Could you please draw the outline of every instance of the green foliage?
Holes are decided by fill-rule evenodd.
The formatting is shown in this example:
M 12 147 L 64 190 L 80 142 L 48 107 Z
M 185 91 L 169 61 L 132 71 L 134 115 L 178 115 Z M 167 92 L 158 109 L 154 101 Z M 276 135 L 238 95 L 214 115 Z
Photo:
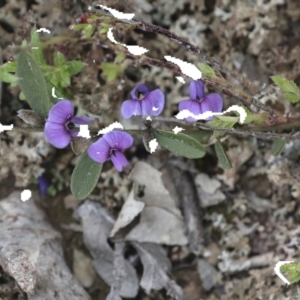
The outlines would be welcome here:
M 181 133 L 176 134 L 172 132 L 164 131 L 154 131 L 154 136 L 159 144 L 163 147 L 176 154 L 184 157 L 194 159 L 203 157 L 205 155 L 206 151 L 202 144 L 195 139 L 185 134 Z
M 76 198 L 82 200 L 88 196 L 92 192 L 96 185 L 100 176 L 102 169 L 102 164 L 98 163 L 91 159 L 86 150 L 81 156 L 78 162 L 73 171 L 71 179 L 71 191 Z
M 118 76 L 118 75 L 122 73 L 123 69 L 123 67 L 114 63 L 113 63 L 103 62 L 105 63 L 101 63 L 101 68 L 103 71 L 103 75 L 106 77 L 107 81 L 111 81 L 115 80 Z
M 58 192 L 62 191 L 64 187 L 64 181 L 65 181 L 63 176 L 59 172 L 54 169 L 50 171 L 52 175 L 51 178 L 51 183 L 49 187 L 47 189 L 47 194 L 49 194 L 51 196 L 56 196 Z
M 288 279 L 291 284 L 295 283 L 300 281 L 300 263 L 289 263 L 281 266 L 280 269 L 281 273 Z
M 16 67 L 17 65 L 15 61 L 12 61 L 8 62 L 0 66 L 0 68 L 2 68 L 6 71 L 11 73 L 15 73 L 16 71 Z
M 32 47 L 33 47 L 31 51 L 33 56 L 37 62 L 41 65 L 46 64 L 46 61 L 45 61 L 42 48 L 41 49 L 42 44 L 39 37 L 39 33 L 37 32 L 36 31 L 36 27 L 34 27 L 31 32 L 31 43 Z
M 72 60 L 74 61 L 68 61 L 66 62 L 67 70 L 70 76 L 72 76 L 76 75 L 81 72 L 85 65 L 86 64 L 80 61 Z
M 225 169 L 231 169 L 232 167 L 232 165 L 222 145 L 219 141 L 217 141 L 214 146 L 215 146 L 216 156 L 217 154 L 218 159 L 220 162 L 221 166 Z
M 193 138 L 202 144 L 204 144 L 208 143 L 213 133 L 213 131 L 207 130 L 203 130 L 197 129 L 199 130 L 184 130 L 184 134 L 189 136 Z
M 217 77 L 213 69 L 208 65 L 203 63 L 199 63 L 198 66 L 201 71 L 202 72 L 204 76 L 212 78 L 216 78 Z
M 3 69 L 3 66 L 0 66 L 0 80 L 4 82 L 9 83 L 13 86 L 16 86 L 18 82 L 18 77 L 6 71 L 4 67 Z
M 286 143 L 285 141 L 279 138 L 275 138 L 272 145 L 272 154 L 276 156 L 278 156 L 282 151 Z
M 300 90 L 296 84 L 294 82 L 287 79 L 281 76 L 277 75 L 273 76 L 271 78 L 276 85 L 282 90 L 286 99 L 291 102 L 294 103 L 298 102 L 300 98 Z
M 212 126 L 226 128 L 233 128 L 234 125 L 239 121 L 239 117 L 223 116 L 214 116 L 214 120 L 207 122 L 207 124 Z M 217 138 L 222 136 L 226 133 L 225 132 L 219 131 L 214 131 L 214 132 L 213 136 Z
M 30 52 L 22 52 L 18 55 L 17 62 L 17 71 L 16 73 L 19 79 L 19 84 L 26 99 L 31 108 L 37 113 L 46 118 L 51 107 L 50 97 L 48 93 L 46 81 L 44 77 L 43 73 L 38 63 Z
M 82 30 L 84 36 L 87 38 L 91 37 L 94 34 L 95 30 L 96 27 L 94 25 L 88 24 L 83 28 L 83 32 Z
M 259 125 L 263 124 L 264 121 L 267 116 L 267 114 L 266 113 L 262 113 L 256 114 L 251 112 L 247 107 L 243 106 L 240 106 L 245 110 L 247 115 L 245 120 L 243 124 L 245 124 L 254 123 Z M 239 113 L 235 111 L 234 112 L 235 114 L 239 116 Z

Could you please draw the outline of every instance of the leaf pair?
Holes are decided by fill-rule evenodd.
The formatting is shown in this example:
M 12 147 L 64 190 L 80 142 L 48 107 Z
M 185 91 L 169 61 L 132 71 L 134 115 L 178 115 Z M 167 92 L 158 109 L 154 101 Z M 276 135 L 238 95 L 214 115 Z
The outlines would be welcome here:
M 281 76 L 277 75 L 273 76 L 271 78 L 276 85 L 282 90 L 286 99 L 291 102 L 294 103 L 298 102 L 300 99 L 300 90 L 298 86 L 292 81 L 290 81 L 287 79 Z

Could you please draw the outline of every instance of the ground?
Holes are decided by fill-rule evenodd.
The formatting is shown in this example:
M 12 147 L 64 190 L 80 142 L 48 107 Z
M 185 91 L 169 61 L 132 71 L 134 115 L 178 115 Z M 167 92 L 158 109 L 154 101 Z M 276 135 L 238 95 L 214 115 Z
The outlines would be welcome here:
M 233 165 L 233 169 L 223 170 L 216 157 L 213 146 L 209 147 L 205 157 L 197 160 L 181 159 L 162 149 L 153 154 L 148 153 L 144 148 L 141 137 L 137 136 L 133 147 L 125 153 L 131 164 L 121 174 L 109 163 L 105 164 L 99 182 L 88 200 L 99 203 L 116 219 L 134 184 L 147 186 L 147 179 L 141 184 L 144 174 L 132 175 L 135 165 L 141 161 L 163 173 L 158 181 L 156 172 L 149 168 L 148 181 L 155 180 L 165 186 L 176 203 L 179 192 L 172 182 L 178 180 L 174 166 L 182 173 L 187 169 L 190 175 L 179 187 L 195 185 L 200 207 L 204 250 L 201 256 L 197 256 L 178 234 L 172 238 L 183 243 L 162 242 L 159 232 L 152 242 L 160 243 L 172 265 L 166 273 L 182 288 L 187 300 L 244 299 L 299 299 L 297 283 L 287 287 L 274 273 L 274 266 L 278 260 L 295 261 L 299 259 L 298 245 L 300 212 L 299 202 L 299 142 L 288 143 L 279 157 L 272 156 L 271 142 L 258 139 L 229 136 L 224 143 Z M 216 0 L 212 1 L 178 0 L 128 0 L 124 1 L 102 0 L 102 4 L 126 12 L 136 12 L 136 19 L 164 27 L 199 47 L 222 66 L 250 80 L 265 96 L 260 100 L 281 114 L 299 116 L 299 106 L 285 103 L 271 83 L 270 76 L 280 74 L 300 84 L 300 60 L 298 55 L 300 47 L 300 6 L 297 0 Z M 6 132 L 1 134 L 0 199 L 4 199 L 15 190 L 31 189 L 55 230 L 61 233 L 64 258 L 68 267 L 92 299 L 105 300 L 110 288 L 99 271 L 90 264 L 95 258 L 82 234 L 87 234 L 75 219 L 74 213 L 81 203 L 70 192 L 71 175 L 78 158 L 69 147 L 62 150 L 55 149 L 44 140 L 43 133 L 26 133 Z M 96 125 L 100 128 L 120 120 L 119 107 L 136 83 L 143 82 L 153 88 L 161 88 L 166 95 L 165 117 L 176 115 L 179 101 L 188 97 L 188 85 L 176 81 L 174 73 L 156 67 L 142 66 L 131 61 L 116 79 L 108 82 L 99 66 L 102 61 L 112 61 L 113 54 L 100 45 L 82 42 L 75 45 L 68 43 L 52 45 L 46 51 L 46 59 L 51 62 L 55 51 L 62 50 L 68 60 L 79 59 L 88 64 L 81 74 L 72 78 L 72 84 L 69 90 L 77 110 L 97 117 Z M 31 28 L 35 25 L 39 28 L 44 27 L 51 30 L 50 36 L 64 35 L 79 36 L 68 28 L 86 11 L 89 4 L 98 5 L 99 1 L 30 0 L 24 1 L 1 1 L 0 8 L 0 45 L 3 52 L 11 46 L 20 44 L 23 39 L 29 38 Z M 158 35 L 136 31 L 120 31 L 115 34 L 122 43 L 137 44 L 150 50 L 150 57 L 161 59 L 166 55 L 172 55 L 196 64 L 200 59 L 174 42 Z M 23 122 L 16 115 L 17 110 L 30 108 L 26 102 L 19 100 L 20 88 L 2 84 L 0 123 L 22 126 Z M 0 299 L 27 299 L 27 294 L 23 292 L 14 279 L 0 269 Z M 125 254 L 141 278 L 145 266 L 137 254 L 143 257 L 137 248 L 130 245 Z M 169 299 L 164 289 L 147 293 L 141 287 L 135 299 Z M 37 177 L 43 175 L 51 185 L 50 194 L 43 198 L 38 195 Z M 226 107 L 232 104 L 241 104 L 235 99 L 223 95 Z M 134 129 L 139 128 L 134 121 L 122 121 L 125 126 Z M 6 51 L 2 62 L 15 58 L 11 51 Z M 185 207 L 181 202 L 179 215 L 187 217 Z M 145 242 L 140 235 L 135 235 L 135 242 Z M 127 235 L 117 228 L 121 238 Z

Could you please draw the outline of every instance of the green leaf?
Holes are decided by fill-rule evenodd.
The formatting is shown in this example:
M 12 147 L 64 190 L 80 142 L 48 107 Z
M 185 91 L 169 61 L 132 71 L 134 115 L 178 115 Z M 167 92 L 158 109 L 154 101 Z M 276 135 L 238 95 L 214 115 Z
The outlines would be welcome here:
M 115 79 L 116 79 L 119 74 L 122 73 L 123 69 L 123 67 L 119 65 L 112 63 L 101 63 L 101 68 L 103 71 L 103 75 L 108 79 L 106 80 L 111 81 Z
M 289 263 L 282 265 L 280 268 L 281 273 L 288 279 L 291 284 L 295 283 L 299 281 L 300 281 L 300 264 L 298 263 Z
M 71 29 L 75 30 L 73 31 L 78 31 L 83 29 L 87 26 L 86 22 L 85 24 L 76 24 L 71 27 Z
M 287 142 L 279 138 L 275 138 L 272 145 L 272 153 L 273 155 L 278 156 L 282 151 L 286 143 Z
M 208 77 L 215 78 L 217 77 L 213 69 L 208 65 L 203 63 L 199 63 L 198 66 L 201 71 L 204 75 Z
M 24 93 L 21 91 L 19 95 L 19 99 L 23 101 L 26 100 Z
M 83 29 L 83 33 L 86 38 L 88 38 L 92 36 L 95 30 L 95 26 L 90 24 L 88 25 L 86 25 Z
M 65 64 L 67 65 L 68 69 L 67 69 L 70 75 L 71 76 L 75 75 L 82 71 L 82 70 L 85 66 L 85 63 L 84 63 L 80 61 L 69 61 Z
M 37 62 L 34 58 L 32 54 L 28 52 L 22 52 L 18 55 L 17 62 L 17 71 L 16 73 L 19 78 L 19 84 L 22 90 L 28 103 L 32 109 L 43 117 L 47 117 L 49 111 L 51 107 L 50 97 L 47 89 L 47 85 L 41 69 Z
M 80 158 L 77 164 L 74 169 L 72 174 L 70 187 L 73 194 L 75 196 L 79 199 L 82 200 L 88 196 L 92 192 L 96 185 L 99 179 L 102 169 L 102 164 L 98 163 L 91 159 L 86 150 Z
M 207 130 L 202 130 L 198 129 L 200 130 L 184 130 L 184 134 L 185 134 L 195 139 L 202 144 L 204 144 L 208 143 L 208 142 L 211 137 L 213 133 L 213 131 Z
M 66 64 L 66 60 L 64 54 L 59 51 L 57 52 L 56 53 L 56 54 L 54 58 L 54 62 L 55 66 L 60 67 L 64 67 Z
M 8 72 L 13 73 L 17 72 L 16 71 L 16 65 L 17 67 L 16 61 L 11 61 L 10 63 L 10 61 L 6 63 L 1 66 L 1 68 L 2 68 Z
M 163 147 L 176 154 L 184 157 L 193 159 L 200 158 L 204 156 L 206 151 L 202 144 L 195 139 L 185 134 L 181 133 L 176 134 L 172 132 L 164 131 L 154 131 L 154 135 L 158 143 Z
M 106 35 L 110 27 L 110 24 L 106 23 L 102 23 L 101 26 L 98 27 L 99 36 L 100 35 Z
M 71 81 L 70 76 L 67 70 L 63 70 L 63 68 L 60 73 L 61 80 L 60 83 L 61 87 L 65 88 L 66 87 L 70 86 L 71 85 Z
M 239 117 L 221 116 L 214 116 L 215 119 L 211 121 L 207 122 L 207 124 L 212 126 L 219 127 L 227 128 L 231 128 L 239 121 Z M 226 132 L 216 130 L 213 135 L 216 137 L 220 137 L 224 135 Z
M 281 76 L 277 75 L 273 76 L 271 78 L 276 85 L 284 92 L 284 95 L 287 100 L 292 102 L 294 103 L 299 101 L 300 97 L 300 90 L 296 84 L 292 81 L 290 81 L 287 79 Z
M 44 58 L 43 51 L 41 46 L 42 44 L 39 37 L 39 33 L 37 32 L 36 31 L 36 27 L 34 27 L 31 32 L 31 43 L 32 47 L 34 47 L 31 51 L 33 56 L 37 62 L 41 65 L 46 64 L 46 62 Z
M 114 62 L 115 64 L 119 64 L 119 63 L 123 62 L 126 57 L 126 54 L 123 52 L 118 52 L 116 57 L 115 58 Z
M 12 84 L 12 86 L 16 86 L 16 85 L 18 82 L 18 77 L 13 74 L 7 72 L 4 68 L 0 68 L 0 80 L 4 82 Z
M 248 124 L 253 122 L 254 123 L 260 125 L 262 124 L 267 116 L 267 114 L 266 113 L 262 113 L 256 114 L 251 112 L 247 107 L 243 106 L 242 106 L 246 112 L 247 115 L 245 120 L 243 124 Z M 234 111 L 237 115 L 239 115 L 238 112 Z
M 289 101 L 292 103 L 294 103 L 298 102 L 300 97 L 298 95 L 291 93 L 284 93 L 284 97 Z
M 219 141 L 217 141 L 214 146 L 215 148 L 216 154 L 221 165 L 224 169 L 231 169 L 232 167 L 232 165 L 222 145 Z

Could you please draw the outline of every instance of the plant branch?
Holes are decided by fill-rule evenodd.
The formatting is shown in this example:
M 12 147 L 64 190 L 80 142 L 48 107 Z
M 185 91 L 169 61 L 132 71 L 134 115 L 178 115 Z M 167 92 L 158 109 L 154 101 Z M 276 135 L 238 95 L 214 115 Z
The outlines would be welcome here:
M 130 25 L 130 29 L 138 29 L 143 31 L 150 32 L 162 35 L 184 47 L 189 51 L 198 56 L 208 64 L 220 71 L 233 78 L 245 87 L 255 93 L 259 93 L 259 89 L 250 82 L 245 78 L 234 73 L 223 67 L 217 62 L 212 58 L 208 57 L 200 48 L 190 43 L 186 40 L 180 37 L 166 29 L 159 26 L 140 21 L 134 19 L 128 20 L 116 19 L 114 16 L 102 9 L 96 9 L 92 7 L 89 7 L 89 11 L 109 17 L 114 19 L 118 23 Z

